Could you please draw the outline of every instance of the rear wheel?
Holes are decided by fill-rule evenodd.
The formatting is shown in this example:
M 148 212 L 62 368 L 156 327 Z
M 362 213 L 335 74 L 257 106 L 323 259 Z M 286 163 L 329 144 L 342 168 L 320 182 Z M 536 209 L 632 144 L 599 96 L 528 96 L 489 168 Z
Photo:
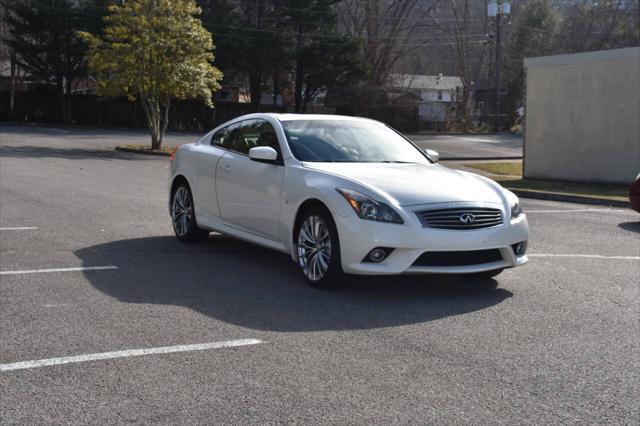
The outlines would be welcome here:
M 187 182 L 181 182 L 173 193 L 171 213 L 174 232 L 178 239 L 185 242 L 200 242 L 205 240 L 208 236 L 209 232 L 200 228 L 197 226 L 192 194 Z
M 307 282 L 317 288 L 327 289 L 341 287 L 344 283 L 344 275 L 341 264 L 340 248 L 337 229 L 330 213 L 325 208 L 313 207 L 303 213 L 296 230 L 296 250 L 298 265 Z

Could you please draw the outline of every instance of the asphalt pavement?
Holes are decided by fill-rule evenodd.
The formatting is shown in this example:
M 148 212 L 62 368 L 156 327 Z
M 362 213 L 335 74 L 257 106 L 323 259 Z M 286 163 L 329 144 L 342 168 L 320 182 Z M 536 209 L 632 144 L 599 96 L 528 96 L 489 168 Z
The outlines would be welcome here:
M 531 226 L 530 263 L 487 281 L 426 277 L 354 278 L 348 288 L 326 292 L 307 287 L 288 256 L 215 234 L 205 244 L 186 245 L 173 238 L 167 207 L 168 158 L 114 152 L 114 145 L 147 140 L 142 132 L 3 126 L 0 130 L 0 418 L 2 424 L 97 424 L 130 423 L 258 424 L 273 423 L 324 424 L 543 424 L 548 423 L 637 424 L 640 416 L 640 336 L 638 283 L 640 279 L 640 215 L 630 210 L 522 199 Z M 167 143 L 180 143 L 198 136 L 169 134 Z
M 442 160 L 491 159 L 515 159 L 522 158 L 523 152 L 523 140 L 522 136 L 505 133 L 503 134 L 469 135 L 414 134 L 406 135 L 418 145 L 424 148 L 432 149 L 438 151 Z

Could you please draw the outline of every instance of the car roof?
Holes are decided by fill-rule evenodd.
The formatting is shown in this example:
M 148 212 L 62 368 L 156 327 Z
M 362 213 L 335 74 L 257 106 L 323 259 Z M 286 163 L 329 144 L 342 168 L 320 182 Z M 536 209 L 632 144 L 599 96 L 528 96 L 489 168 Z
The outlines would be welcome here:
M 286 121 L 307 120 L 334 120 L 357 121 L 374 121 L 368 118 L 349 116 L 340 115 L 322 114 L 306 114 L 284 113 L 262 113 L 272 117 L 282 122 Z

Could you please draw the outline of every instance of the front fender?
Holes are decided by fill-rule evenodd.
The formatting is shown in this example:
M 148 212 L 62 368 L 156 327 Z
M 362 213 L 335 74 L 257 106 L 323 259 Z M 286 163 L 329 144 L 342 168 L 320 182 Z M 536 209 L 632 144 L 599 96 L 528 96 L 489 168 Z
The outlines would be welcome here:
M 321 171 L 307 168 L 298 165 L 286 168 L 283 186 L 281 224 L 281 240 L 295 259 L 293 240 L 293 229 L 296 218 L 302 205 L 308 200 L 317 200 L 326 206 L 333 215 L 345 217 L 355 214 L 352 208 L 335 188 L 348 188 L 367 193 L 372 192 L 356 182 L 346 178 Z

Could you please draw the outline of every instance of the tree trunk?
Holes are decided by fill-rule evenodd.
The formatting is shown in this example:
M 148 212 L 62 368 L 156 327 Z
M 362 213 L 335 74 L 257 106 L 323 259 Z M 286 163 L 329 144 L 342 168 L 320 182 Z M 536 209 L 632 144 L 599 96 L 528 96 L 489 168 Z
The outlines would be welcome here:
M 56 105 L 54 111 L 54 122 L 57 123 L 61 121 L 63 115 L 64 107 L 64 89 L 63 78 L 61 74 L 56 76 Z
M 65 82 L 64 105 L 65 107 L 63 117 L 63 121 L 67 123 L 72 123 L 71 110 L 71 82 L 68 73 Z
M 313 99 L 313 98 L 312 94 L 307 85 L 303 93 L 302 100 L 302 106 L 301 111 L 302 113 L 306 113 L 309 102 Z
M 148 98 L 141 96 L 140 98 L 145 116 L 151 136 L 151 150 L 159 150 L 162 142 L 161 129 L 161 123 L 160 125 L 161 118 L 159 101 L 154 98 Z
M 295 95 L 295 112 L 297 113 L 301 112 L 302 107 L 303 87 L 304 68 L 303 67 L 302 55 L 303 41 L 302 26 L 298 25 L 297 46 L 297 55 L 295 77 L 295 89 L 294 87 Z
M 164 135 L 168 127 L 169 121 L 170 98 L 168 99 L 161 105 L 160 126 L 160 131 L 158 145 L 157 149 L 161 149 Z
M 278 104 L 279 103 L 277 103 L 279 91 L 280 91 L 280 72 L 279 68 L 277 68 L 273 75 L 272 80 L 273 78 L 273 100 L 272 105 L 274 109 L 274 111 Z
M 249 85 L 252 110 L 254 112 L 258 112 L 261 101 L 262 93 L 262 76 L 257 73 L 252 73 L 249 77 Z
M 14 120 L 15 97 L 17 78 L 17 74 L 16 57 L 15 53 L 12 53 L 10 59 L 10 82 L 9 105 L 9 116 L 10 120 Z
M 69 19 L 68 15 L 65 15 L 65 27 L 64 50 L 64 73 L 65 85 L 63 97 L 64 106 L 63 115 L 63 122 L 69 123 L 72 121 L 71 114 L 70 98 L 71 92 L 71 56 L 69 51 L 71 42 L 71 37 L 69 25 Z

